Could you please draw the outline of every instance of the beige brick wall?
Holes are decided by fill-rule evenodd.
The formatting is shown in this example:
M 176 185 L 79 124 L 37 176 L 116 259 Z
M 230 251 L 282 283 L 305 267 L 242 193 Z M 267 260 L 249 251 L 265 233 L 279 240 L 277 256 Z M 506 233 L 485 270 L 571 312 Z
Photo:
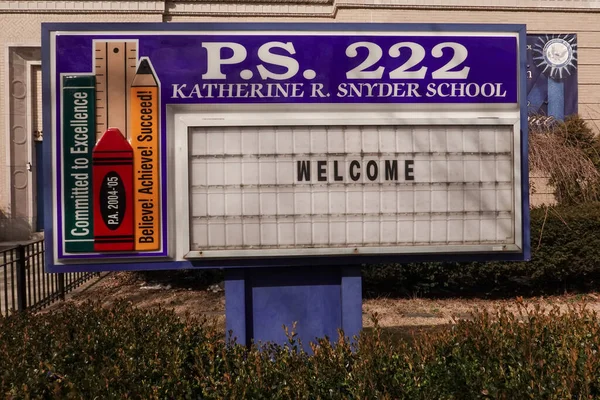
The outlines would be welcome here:
M 270 16 L 266 17 L 242 15 L 234 16 L 188 15 L 171 15 L 166 18 L 173 22 L 208 21 L 238 22 L 243 21 L 254 22 L 259 21 L 280 22 L 284 21 L 307 22 L 326 22 L 330 21 L 341 22 L 434 23 L 511 23 L 526 24 L 529 33 L 578 33 L 578 49 L 579 111 L 582 117 L 588 120 L 591 127 L 600 134 L 600 11 L 559 11 L 555 12 L 545 11 L 508 11 L 456 10 L 448 9 L 442 10 L 394 8 L 349 8 L 340 6 L 334 17 L 330 18 Z M 600 6 L 600 2 L 590 2 L 590 4 Z
M 579 112 L 596 132 L 600 134 L 600 13 L 584 12 L 545 12 L 475 11 L 471 10 L 465 11 L 452 10 L 438 11 L 429 10 L 425 12 L 421 10 L 385 10 L 381 9 L 363 10 L 342 9 L 338 12 L 337 20 L 358 22 L 366 19 L 372 22 L 393 22 L 484 23 L 513 23 L 526 24 L 529 33 L 578 33 L 578 49 Z M 531 195 L 530 201 L 532 206 L 539 206 L 543 204 L 554 204 L 553 188 L 547 185 L 548 179 L 542 175 L 537 174 L 530 178 L 536 189 Z
M 556 199 L 554 195 L 554 187 L 549 184 L 549 178 L 543 174 L 532 172 L 530 176 L 530 205 L 533 207 L 538 207 L 546 205 L 556 205 Z
M 0 49 L 0 141 L 0 210 L 6 210 L 9 206 L 10 199 L 9 176 L 9 168 L 10 162 L 7 158 L 7 144 L 10 139 L 8 123 L 7 90 L 7 80 L 8 68 L 7 55 L 9 46 L 31 46 L 38 47 L 41 43 L 41 22 L 48 22 L 162 22 L 162 14 L 67 14 L 22 14 L 14 13 L 2 14 L 0 10 Z M 33 116 L 34 120 L 42 116 Z
M 57 8 L 54 12 L 38 13 L 9 12 L 7 4 L 12 3 L 29 8 L 32 2 L 11 2 L 0 0 L 0 49 L 0 78 L 3 94 L 0 98 L 0 209 L 5 208 L 9 200 L 7 174 L 7 113 L 5 96 L 7 83 L 6 58 L 8 45 L 40 45 L 40 22 L 108 22 L 213 21 L 317 22 L 384 22 L 509 23 L 525 23 L 531 33 L 557 32 L 578 34 L 579 56 L 579 109 L 582 116 L 590 121 L 591 126 L 600 134 L 600 0 L 581 1 L 577 0 L 486 0 L 487 10 L 478 6 L 478 2 L 455 0 L 445 2 L 435 1 L 381 0 L 352 0 L 306 1 L 280 5 L 270 1 L 239 1 L 234 5 L 225 1 L 167 2 L 145 1 L 148 13 L 133 12 L 124 13 L 118 7 L 104 13 L 96 11 L 88 13 L 62 13 Z M 50 7 L 57 2 L 39 1 L 35 3 Z M 95 1 L 94 4 L 112 3 L 108 1 Z M 551 11 L 551 7 L 564 7 L 557 11 Z M 449 7 L 442 10 L 433 8 L 442 6 Z M 92 2 L 72 2 L 90 5 Z M 459 9 L 459 7 L 471 7 L 471 9 Z
M 366 20 L 372 22 L 418 22 L 447 23 L 513 23 L 526 24 L 529 33 L 577 33 L 578 37 L 579 85 L 579 111 L 583 118 L 587 118 L 593 128 L 600 134 L 600 12 L 528 12 L 455 10 L 436 11 L 432 10 L 370 9 L 340 9 L 335 20 L 357 22 Z

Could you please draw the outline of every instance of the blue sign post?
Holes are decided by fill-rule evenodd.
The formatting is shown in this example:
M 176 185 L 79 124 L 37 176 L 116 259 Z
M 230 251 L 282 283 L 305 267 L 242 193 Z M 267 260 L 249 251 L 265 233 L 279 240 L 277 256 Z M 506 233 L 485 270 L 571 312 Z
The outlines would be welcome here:
M 44 142 L 44 164 L 49 177 L 44 188 L 48 272 L 226 268 L 226 326 L 242 344 L 255 340 L 285 342 L 282 326 L 296 323 L 300 338 L 305 342 L 324 336 L 335 338 L 340 327 L 348 337 L 359 333 L 362 326 L 360 264 L 444 260 L 523 260 L 529 258 L 529 231 L 527 158 L 526 43 L 524 25 L 379 24 L 43 24 L 44 128 L 50 139 Z
M 328 337 L 335 341 L 339 329 L 343 329 L 345 335 L 351 338 L 359 333 L 362 327 L 362 300 L 360 266 L 320 267 L 305 267 L 291 269 L 284 267 L 227 270 L 225 286 L 226 302 L 226 330 L 233 333 L 237 343 L 248 344 L 253 340 L 283 343 L 287 341 L 283 327 L 284 325 L 291 329 L 293 323 L 297 321 L 296 332 L 305 344 L 317 338 Z

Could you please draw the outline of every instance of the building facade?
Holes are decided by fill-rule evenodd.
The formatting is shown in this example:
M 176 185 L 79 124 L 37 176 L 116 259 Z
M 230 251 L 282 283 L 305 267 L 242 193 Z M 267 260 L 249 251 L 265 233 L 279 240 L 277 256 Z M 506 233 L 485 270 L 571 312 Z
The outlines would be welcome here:
M 577 42 L 577 112 L 600 134 L 600 0 L 483 0 L 476 2 L 465 0 L 150 0 L 23 1 L 0 0 L 0 19 L 3 28 L 0 32 L 0 45 L 3 55 L 0 59 L 0 80 L 4 95 L 0 97 L 0 239 L 22 239 L 41 229 L 41 194 L 40 189 L 41 173 L 42 111 L 41 80 L 41 22 L 304 22 L 336 23 L 341 22 L 398 23 L 509 23 L 526 24 L 529 34 L 575 34 Z M 532 203 L 549 202 L 552 198 L 542 179 L 538 181 Z

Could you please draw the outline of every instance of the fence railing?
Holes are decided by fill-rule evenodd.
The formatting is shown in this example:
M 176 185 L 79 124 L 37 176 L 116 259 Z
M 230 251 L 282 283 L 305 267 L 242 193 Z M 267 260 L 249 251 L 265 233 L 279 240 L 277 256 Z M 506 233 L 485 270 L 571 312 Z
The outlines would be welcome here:
M 64 300 L 66 294 L 90 279 L 100 274 L 96 273 L 46 273 L 44 269 L 44 262 L 45 252 L 43 239 L 25 245 L 21 245 L 0 251 L 0 314 L 7 315 L 14 311 L 38 310 L 47 306 L 58 300 Z

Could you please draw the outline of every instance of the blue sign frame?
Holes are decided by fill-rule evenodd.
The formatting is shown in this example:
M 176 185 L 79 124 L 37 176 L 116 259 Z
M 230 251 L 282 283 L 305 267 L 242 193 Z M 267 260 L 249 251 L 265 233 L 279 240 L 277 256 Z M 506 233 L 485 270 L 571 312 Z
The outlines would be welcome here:
M 458 32 L 480 32 L 485 33 L 502 32 L 517 33 L 519 46 L 518 97 L 520 108 L 521 132 L 521 180 L 522 252 L 470 253 L 439 253 L 433 254 L 381 256 L 371 255 L 297 257 L 287 257 L 251 259 L 222 259 L 177 261 L 142 259 L 129 262 L 116 261 L 115 263 L 84 263 L 54 264 L 54 255 L 53 200 L 53 189 L 52 182 L 47 173 L 44 185 L 44 217 L 46 253 L 46 267 L 49 272 L 141 270 L 155 270 L 197 268 L 219 268 L 284 267 L 312 265 L 340 265 L 378 263 L 403 263 L 425 261 L 459 261 L 528 260 L 530 255 L 529 184 L 528 175 L 527 76 L 526 29 L 525 25 L 508 24 L 408 24 L 336 23 L 109 23 L 44 23 L 42 27 L 42 53 L 43 99 L 46 105 L 51 104 L 53 95 L 51 83 L 53 79 L 51 75 L 51 33 L 57 31 L 79 32 L 102 31 L 129 31 L 133 33 L 137 31 L 212 31 L 216 34 L 220 31 L 314 31 L 324 31 L 337 32 L 343 31 L 364 32 L 372 31 L 393 32 L 411 31 L 416 32 L 453 31 Z M 45 140 L 44 145 L 44 169 L 51 172 L 54 168 L 51 140 Z M 53 131 L 51 123 L 53 119 L 51 107 L 44 107 L 44 130 L 49 135 Z

